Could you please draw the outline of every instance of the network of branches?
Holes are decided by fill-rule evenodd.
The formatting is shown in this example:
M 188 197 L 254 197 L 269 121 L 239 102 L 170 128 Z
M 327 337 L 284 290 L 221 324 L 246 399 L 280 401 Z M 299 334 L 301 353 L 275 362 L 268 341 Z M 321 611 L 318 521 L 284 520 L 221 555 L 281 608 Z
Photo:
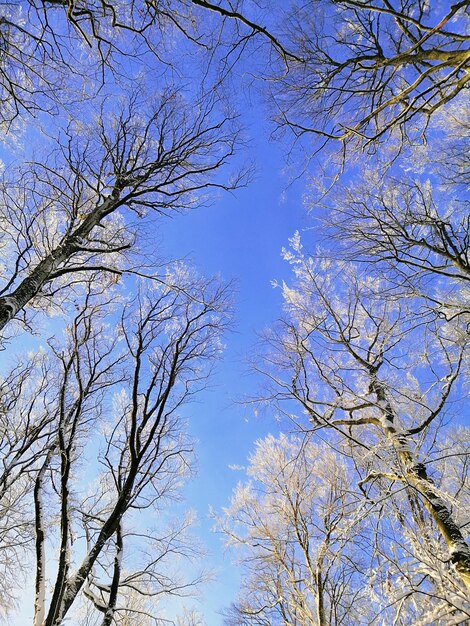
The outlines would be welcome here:
M 194 517 L 179 501 L 183 486 L 193 475 L 195 445 L 186 427 L 193 397 L 204 390 L 223 351 L 224 337 L 234 311 L 232 287 L 160 252 L 158 244 L 170 216 L 185 214 L 253 181 L 242 97 L 258 102 L 302 189 L 311 228 L 285 236 L 286 277 L 278 283 L 282 312 L 273 312 L 252 365 L 261 391 L 246 403 L 278 419 L 279 433 L 259 440 L 228 506 L 215 515 L 215 525 L 236 556 L 243 573 L 240 591 L 222 618 L 231 626 L 462 625 L 470 622 L 470 519 L 468 401 L 470 318 L 470 223 L 468 176 L 470 52 L 468 42 L 470 1 L 406 0 L 209 1 L 203 0 L 23 0 L 3 3 L 0 14 L 0 347 L 3 358 L 0 374 L 0 617 L 12 621 L 23 597 L 29 597 L 32 626 L 58 626 L 71 620 L 82 626 L 201 626 L 204 622 L 191 599 L 204 587 L 210 591 L 211 569 L 193 527 Z

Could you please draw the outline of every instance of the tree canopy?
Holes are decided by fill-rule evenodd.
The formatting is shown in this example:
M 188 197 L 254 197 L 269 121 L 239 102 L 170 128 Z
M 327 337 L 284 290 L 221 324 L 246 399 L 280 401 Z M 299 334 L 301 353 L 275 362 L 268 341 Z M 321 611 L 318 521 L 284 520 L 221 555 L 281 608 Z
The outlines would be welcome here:
M 468 463 L 470 217 L 468 198 L 469 1 L 408 0 L 208 1 L 23 0 L 0 8 L 0 347 L 4 357 L 0 371 L 0 612 L 11 620 L 26 587 L 34 626 L 58 626 L 70 620 L 82 625 L 200 626 L 206 622 L 191 598 L 212 583 L 211 565 L 194 527 L 195 514 L 178 502 L 194 471 L 195 440 L 190 436 L 192 403 L 211 383 L 216 362 L 224 373 L 222 354 L 231 320 L 239 311 L 230 277 L 204 276 L 178 249 L 171 259 L 161 243 L 169 219 L 221 200 L 256 181 L 256 158 L 267 161 L 273 140 L 285 158 L 268 177 L 292 176 L 285 185 L 300 188 L 309 227 L 284 234 L 285 275 L 272 278 L 279 295 L 279 311 L 266 311 L 261 341 L 249 358 L 259 389 L 246 400 L 249 413 L 261 408 L 276 421 L 276 432 L 259 439 L 228 507 L 214 513 L 216 527 L 237 558 L 243 577 L 239 593 L 223 612 L 226 624 L 297 626 L 466 624 L 470 619 L 470 571 Z M 221 233 L 205 231 L 192 234 L 203 242 Z M 263 229 L 245 236 L 255 246 L 264 235 Z M 225 427 L 214 413 L 212 432 Z M 231 393 L 231 374 L 223 376 L 227 395 Z

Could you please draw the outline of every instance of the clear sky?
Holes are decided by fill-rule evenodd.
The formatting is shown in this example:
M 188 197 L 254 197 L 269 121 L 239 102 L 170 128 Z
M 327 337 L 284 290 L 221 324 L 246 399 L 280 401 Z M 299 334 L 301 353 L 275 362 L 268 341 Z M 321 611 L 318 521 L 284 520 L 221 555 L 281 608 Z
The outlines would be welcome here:
M 244 479 L 243 472 L 229 468 L 244 465 L 256 439 L 279 429 L 274 414 L 254 415 L 253 409 L 239 402 L 243 397 L 255 393 L 261 382 L 248 372 L 247 358 L 257 343 L 257 334 L 279 316 L 282 302 L 280 290 L 272 287 L 271 280 L 286 278 L 290 268 L 281 258 L 281 249 L 295 230 L 312 224 L 302 206 L 299 187 L 288 187 L 288 179 L 282 172 L 285 164 L 280 145 L 266 140 L 268 133 L 262 128 L 260 118 L 255 117 L 250 126 L 253 137 L 251 154 L 256 160 L 258 172 L 253 183 L 233 194 L 221 194 L 215 203 L 169 221 L 162 227 L 163 247 L 171 254 L 189 256 L 203 275 L 219 273 L 224 280 L 235 280 L 235 307 L 233 331 L 226 336 L 226 351 L 212 380 L 212 389 L 201 394 L 197 403 L 185 408 L 191 431 L 197 439 L 198 476 L 189 483 L 185 492 L 188 505 L 198 511 L 201 537 L 211 553 L 208 564 L 218 569 L 218 578 L 207 586 L 200 607 L 208 626 L 220 626 L 222 619 L 218 612 L 235 599 L 238 579 L 236 569 L 232 564 L 233 555 L 225 551 L 222 538 L 212 532 L 213 522 L 208 515 L 209 507 L 219 510 L 228 503 L 232 489 L 238 481 Z

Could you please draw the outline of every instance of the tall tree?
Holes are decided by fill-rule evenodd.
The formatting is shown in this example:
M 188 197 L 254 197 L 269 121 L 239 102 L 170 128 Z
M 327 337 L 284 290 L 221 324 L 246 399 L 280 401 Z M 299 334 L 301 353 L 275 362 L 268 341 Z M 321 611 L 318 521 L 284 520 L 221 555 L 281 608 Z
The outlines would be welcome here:
M 443 560 L 439 536 L 424 524 L 423 512 L 415 500 L 411 513 L 403 514 L 409 496 L 402 488 L 389 488 L 377 478 L 372 490 L 368 484 L 368 497 L 364 499 L 364 485 L 358 484 L 357 470 L 371 470 L 370 455 L 351 456 L 351 442 L 335 440 L 334 450 L 323 443 L 317 444 L 314 437 L 279 435 L 258 441 L 247 470 L 249 480 L 236 487 L 230 504 L 218 519 L 218 525 L 243 567 L 240 597 L 226 613 L 226 624 L 242 626 L 259 626 L 296 624 L 314 626 L 348 624 L 392 623 L 402 626 L 412 623 L 421 626 L 431 624 L 465 623 L 470 615 L 470 607 L 461 584 Z M 468 523 L 468 457 L 468 430 L 454 432 L 435 455 L 433 462 L 440 476 L 446 477 L 445 488 L 462 523 Z
M 119 303 L 110 290 L 90 278 L 88 291 L 66 334 L 66 346 L 55 340 L 50 343 L 53 355 L 48 358 L 47 386 L 40 387 L 36 396 L 22 394 L 22 404 L 10 403 L 9 423 L 29 431 L 29 446 L 17 435 L 20 444 L 5 448 L 3 467 L 12 468 L 1 497 L 4 514 L 1 524 L 18 538 L 22 530 L 11 528 L 20 512 L 23 521 L 25 552 L 18 560 L 25 564 L 34 536 L 36 557 L 35 626 L 59 624 L 84 594 L 103 615 L 103 624 L 113 624 L 123 611 L 132 614 L 132 603 L 125 602 L 129 591 L 150 599 L 189 592 L 200 579 L 182 580 L 171 565 L 171 555 L 194 556 L 196 547 L 185 539 L 188 519 L 164 529 L 165 508 L 178 489 L 190 465 L 192 445 L 184 433 L 178 410 L 203 385 L 220 350 L 219 337 L 226 323 L 227 291 L 193 276 L 180 265 L 163 280 L 141 288 L 135 300 Z M 138 565 L 135 558 L 122 559 L 122 553 L 130 545 L 139 546 L 139 532 L 127 525 L 139 524 L 151 545 L 150 551 L 141 545 L 143 560 Z M 142 519 L 142 511 L 151 511 L 162 520 L 152 531 Z M 20 408 L 30 402 L 29 425 L 25 426 Z M 118 333 L 112 331 L 105 318 L 118 316 Z M 51 567 L 50 549 L 57 545 L 57 568 Z M 110 583 L 99 578 L 113 571 Z M 4 542 L 0 551 L 3 559 L 9 544 Z M 52 594 L 46 593 L 48 579 L 52 582 Z M 43 420 L 34 420 L 35 413 L 46 415 Z M 15 496 L 21 508 L 12 503 Z M 127 569 L 135 561 L 135 570 Z
M 424 132 L 431 117 L 466 90 L 469 79 L 470 52 L 468 46 L 468 0 L 453 4 L 400 0 L 329 0 L 322 2 L 313 0 L 306 3 L 294 3 L 286 10 L 285 27 L 290 33 L 292 50 L 297 58 L 292 64 L 289 72 L 280 74 L 278 82 L 272 83 L 278 124 L 289 127 L 296 136 L 313 135 L 320 139 L 320 144 L 335 141 L 363 149 L 379 142 L 389 142 L 392 134 L 402 142 L 407 138 L 414 139 Z
M 0 303 L 0 330 L 15 317 L 27 322 L 23 310 L 39 305 L 43 308 L 63 302 L 60 291 L 78 282 L 87 272 L 100 270 L 115 277 L 126 270 L 125 257 L 135 244 L 135 229 L 131 223 L 131 215 L 142 217 L 150 210 L 160 215 L 185 210 L 201 200 L 201 193 L 212 187 L 233 188 L 241 181 L 236 177 L 226 184 L 212 178 L 234 152 L 238 135 L 230 118 L 216 116 L 214 99 L 200 101 L 198 107 L 190 113 L 184 100 L 173 91 L 165 92 L 148 106 L 139 98 L 133 96 L 116 111 L 103 106 L 95 123 L 84 129 L 81 123 L 71 125 L 65 133 L 53 159 L 6 171 L 3 177 L 0 234 L 4 257 Z
M 279 332 L 270 339 L 274 352 L 268 358 L 267 372 L 273 383 L 272 397 L 281 403 L 296 400 L 306 418 L 300 420 L 301 428 L 316 432 L 327 430 L 331 436 L 349 442 L 355 455 L 366 455 L 370 460 L 370 469 L 361 471 L 359 482 L 363 487 L 380 481 L 403 488 L 410 494 L 409 507 L 417 497 L 425 519 L 424 528 L 437 529 L 448 549 L 442 560 L 452 563 L 464 586 L 469 587 L 470 548 L 466 538 L 467 527 L 462 524 L 446 494 L 437 488 L 423 456 L 426 447 L 435 445 L 435 438 L 443 436 L 440 427 L 467 365 L 468 336 L 465 316 L 455 316 L 451 322 L 432 315 L 414 299 L 403 299 L 387 292 L 387 282 L 374 280 L 351 265 L 324 260 L 317 261 L 303 252 L 298 234 L 292 241 L 292 249 L 284 254 L 292 264 L 296 278 L 293 286 L 283 285 L 287 317 Z
M 258 442 L 247 471 L 250 481 L 236 487 L 231 503 L 218 521 L 229 545 L 236 549 L 244 571 L 240 600 L 230 609 L 227 624 L 265 625 L 325 626 L 329 624 L 359 624 L 371 615 L 366 599 L 367 588 L 365 572 L 368 568 L 367 555 L 370 551 L 364 549 L 360 535 L 364 530 L 362 522 L 364 516 L 360 508 L 360 498 L 351 489 L 346 463 L 330 449 L 299 438 L 282 435 L 277 438 L 270 436 Z

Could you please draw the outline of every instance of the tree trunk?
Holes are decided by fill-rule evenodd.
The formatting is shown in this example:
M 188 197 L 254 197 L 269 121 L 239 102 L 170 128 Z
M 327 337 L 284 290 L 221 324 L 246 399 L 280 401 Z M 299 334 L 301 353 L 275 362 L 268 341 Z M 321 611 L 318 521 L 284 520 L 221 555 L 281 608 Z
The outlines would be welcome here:
M 372 383 L 372 389 L 376 394 L 379 406 L 383 407 L 382 427 L 388 439 L 392 442 L 405 471 L 404 480 L 420 494 L 424 505 L 434 520 L 450 551 L 450 560 L 470 594 L 470 547 L 467 543 L 452 515 L 451 510 L 433 483 L 428 477 L 425 465 L 418 462 L 413 451 L 414 446 L 410 433 L 398 431 L 395 425 L 395 416 L 392 406 L 388 400 L 382 383 L 375 379 Z
M 46 283 L 54 277 L 54 273 L 83 246 L 83 240 L 87 239 L 94 227 L 98 225 L 103 218 L 116 210 L 119 205 L 119 193 L 113 191 L 113 195 L 109 197 L 91 213 L 87 215 L 83 221 L 72 233 L 67 236 L 62 244 L 53 250 L 43 259 L 36 266 L 14 291 L 7 295 L 0 297 L 0 332 L 6 324 L 18 314 L 41 290 Z

